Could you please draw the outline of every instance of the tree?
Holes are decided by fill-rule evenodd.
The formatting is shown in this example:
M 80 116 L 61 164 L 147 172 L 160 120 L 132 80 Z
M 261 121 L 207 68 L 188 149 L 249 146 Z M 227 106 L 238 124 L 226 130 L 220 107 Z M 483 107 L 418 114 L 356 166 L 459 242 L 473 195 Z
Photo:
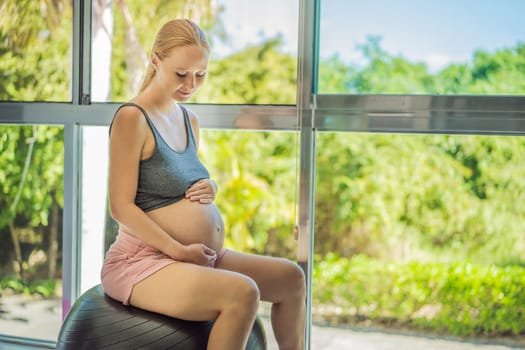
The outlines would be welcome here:
M 473 55 L 472 62 L 464 64 L 454 64 L 442 70 L 436 77 L 436 83 L 437 87 L 436 92 L 441 93 L 449 93 L 493 95 L 503 94 L 508 95 L 523 95 L 525 91 L 525 44 L 519 42 L 516 47 L 510 48 L 505 48 L 492 53 L 481 50 L 476 51 Z
M 318 167 L 316 217 L 316 250 L 322 254 L 333 251 L 349 256 L 361 252 L 378 258 L 401 257 L 421 258 L 426 250 L 429 257 L 438 254 L 444 259 L 467 259 L 498 262 L 520 261 L 525 244 L 517 228 L 524 220 L 522 201 L 525 192 L 521 174 L 525 172 L 522 167 L 523 141 L 518 137 L 436 135 L 432 136 L 364 134 L 324 134 L 318 137 Z M 368 60 L 364 67 L 340 66 L 336 56 L 325 63 L 338 68 L 321 79 L 321 83 L 334 82 L 332 90 L 326 87 L 324 91 L 346 93 L 427 93 L 458 94 L 471 93 L 494 94 L 523 94 L 525 53 L 524 44 L 492 53 L 481 51 L 474 52 L 472 63 L 451 65 L 433 76 L 428 73 L 424 65 L 411 63 L 402 57 L 394 57 L 380 47 L 380 38 L 372 38 L 360 49 Z
M 63 147 L 63 139 L 62 128 L 51 126 L 0 126 L 2 130 L 0 164 L 2 196 L 0 200 L 0 207 L 4 208 L 0 217 L 0 233 L 8 231 L 19 273 L 21 278 L 25 278 L 24 273 L 27 258 L 35 248 L 48 249 L 48 276 L 54 276 L 57 267 L 56 260 L 58 256 L 58 218 L 53 218 L 51 229 L 43 230 L 49 224 L 49 211 L 57 212 L 62 205 Z M 0 74 L 2 81 L 0 88 L 0 100 L 48 101 L 50 100 L 65 101 L 69 98 L 70 54 L 71 8 L 68 2 L 56 1 L 5 1 L 0 7 L 0 40 L 6 46 L 0 47 Z M 50 239 L 44 239 L 44 231 Z
M 71 71 L 71 54 L 72 10 L 69 2 L 45 0 L 37 1 L 27 0 L 23 1 L 6 1 L 0 8 L 0 42 L 3 44 L 0 49 L 0 100 L 49 101 L 66 101 L 71 98 L 69 90 Z
M 290 55 L 281 53 L 282 40 L 279 36 L 254 46 L 245 49 L 220 60 L 209 62 L 209 79 L 194 98 L 194 102 L 208 102 L 230 104 L 294 104 L 296 99 L 296 59 Z
M 432 85 L 433 81 L 424 63 L 413 63 L 401 56 L 392 56 L 381 48 L 380 43 L 381 37 L 370 36 L 365 44 L 359 47 L 368 63 L 365 66 L 359 69 L 354 68 L 355 74 L 350 84 L 351 88 L 349 93 L 361 93 L 382 94 L 397 93 L 418 94 L 427 93 L 433 89 Z
M 148 1 L 146 9 L 143 1 L 133 0 L 116 0 L 113 10 L 114 14 L 114 31 L 112 43 L 111 76 L 111 100 L 128 100 L 136 94 L 142 80 L 154 38 L 161 25 L 174 18 L 188 18 L 194 20 L 205 30 L 211 32 L 210 39 L 218 39 L 224 36 L 219 19 L 219 15 L 222 8 L 216 5 L 214 0 L 194 0 L 190 1 L 180 0 L 162 0 Z
M 0 208 L 4 208 L 0 214 L 0 232 L 8 231 L 13 244 L 14 251 L 20 277 L 24 278 L 24 264 L 33 249 L 44 246 L 45 242 L 44 238 L 38 234 L 42 228 L 48 226 L 50 208 L 63 205 L 62 196 L 63 169 L 62 128 L 42 126 L 0 126 L 0 149 L 4 150 L 0 154 L 0 191 L 2 195 L 0 199 Z M 27 243 L 28 249 L 24 252 L 22 243 Z M 55 274 L 50 269 L 49 274 Z M 57 232 L 50 232 L 52 236 Z
M 318 91 L 324 94 L 348 92 L 353 90 L 352 81 L 353 77 L 357 74 L 356 69 L 343 62 L 339 56 L 336 54 L 319 63 L 319 76 Z
M 293 235 L 293 227 L 296 202 L 296 194 L 295 190 L 297 175 L 297 171 L 295 159 L 297 155 L 297 134 L 288 132 L 215 131 L 204 130 L 200 150 L 203 161 L 209 168 L 212 175 L 217 181 L 219 185 L 217 204 L 222 213 L 227 231 L 226 246 L 243 251 L 249 251 L 260 254 L 265 253 L 294 258 L 295 246 Z

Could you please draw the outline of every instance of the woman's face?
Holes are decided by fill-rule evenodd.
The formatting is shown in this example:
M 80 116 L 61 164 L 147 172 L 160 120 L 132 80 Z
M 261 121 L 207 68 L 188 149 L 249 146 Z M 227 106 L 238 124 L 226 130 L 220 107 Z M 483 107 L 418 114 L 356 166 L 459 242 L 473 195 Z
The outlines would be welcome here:
M 205 79 L 207 73 L 208 51 L 204 48 L 197 45 L 192 45 L 188 46 L 184 46 L 173 49 L 168 56 L 160 60 L 156 54 L 152 54 L 152 63 L 156 70 L 154 81 L 161 86 L 159 87 L 177 101 L 183 102 L 190 98 L 197 89 L 201 86 Z

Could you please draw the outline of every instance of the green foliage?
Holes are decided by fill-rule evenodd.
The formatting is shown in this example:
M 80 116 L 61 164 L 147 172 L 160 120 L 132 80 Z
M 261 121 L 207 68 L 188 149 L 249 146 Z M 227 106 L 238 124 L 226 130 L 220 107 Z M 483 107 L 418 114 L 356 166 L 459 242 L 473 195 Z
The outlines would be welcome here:
M 210 0 L 153 0 L 148 2 L 146 7 L 143 1 L 122 1 L 123 6 L 117 1 L 113 1 L 114 31 L 112 40 L 111 83 L 111 101 L 125 101 L 130 99 L 138 93 L 132 83 L 134 79 L 141 78 L 145 71 L 145 64 L 139 56 L 143 55 L 147 61 L 155 36 L 161 25 L 175 18 L 189 18 L 198 22 L 200 27 L 208 33 L 210 42 L 224 36 L 223 29 L 219 21 L 222 8 Z M 129 40 L 130 29 L 134 32 L 138 40 L 138 47 L 134 46 Z M 125 18 L 124 11 L 129 14 L 132 28 L 129 28 Z
M 38 37 L 43 35 L 42 31 L 48 29 L 52 31 L 57 31 L 62 23 L 63 17 L 68 17 L 64 13 L 71 9 L 71 5 L 67 1 L 53 0 L 19 0 L 17 1 L 2 1 L 0 8 L 3 16 L 0 19 L 0 27 L 8 29 L 6 39 L 4 42 L 6 46 L 15 50 L 27 48 L 38 43 Z
M 230 104 L 294 104 L 296 93 L 296 59 L 279 51 L 282 41 L 281 37 L 265 41 L 259 45 L 247 48 L 226 58 L 216 61 L 211 61 L 209 65 L 209 79 L 194 98 L 194 102 L 208 102 Z
M 0 213 L 0 230 L 17 214 L 27 219 L 21 220 L 31 226 L 47 225 L 48 212 L 53 200 L 58 200 L 62 205 L 63 177 L 63 128 L 46 126 L 18 126 L 0 125 L 0 148 L 5 151 L 0 153 L 0 196 L 0 207 L 5 209 Z M 31 158 L 31 163 L 28 169 L 27 178 L 22 189 L 18 188 L 22 182 L 22 173 L 26 157 L 31 143 L 33 143 Z M 20 199 L 14 212 L 11 211 L 14 200 L 20 189 Z
M 71 52 L 72 12 L 71 3 L 66 1 L 7 1 L 0 20 L 0 82 L 0 100 L 33 101 L 65 101 L 70 99 L 71 69 Z
M 397 94 L 401 93 L 414 94 L 433 93 L 434 80 L 423 63 L 413 63 L 401 56 L 392 56 L 380 47 L 381 37 L 371 36 L 365 45 L 358 46 L 366 61 L 364 67 L 345 63 L 336 55 L 320 63 L 319 74 L 319 92 L 323 93 L 356 94 Z
M 319 72 L 318 91 L 325 94 L 338 93 L 345 91 L 352 91 L 352 80 L 356 73 L 354 68 L 350 67 L 342 61 L 338 54 L 335 55 L 319 62 Z
M 393 259 L 440 259 L 444 261 L 472 260 L 480 262 L 502 264 L 522 260 L 525 243 L 521 228 L 525 223 L 525 185 L 522 180 L 525 173 L 525 141 L 519 137 L 430 135 L 335 134 L 327 133 L 318 137 L 316 189 L 316 251 L 321 254 L 336 252 L 348 257 L 361 253 L 378 258 Z
M 320 63 L 319 91 L 323 93 L 380 94 L 487 94 L 525 95 L 525 43 L 517 43 L 515 47 L 505 48 L 492 53 L 481 50 L 474 52 L 471 62 L 460 64 L 452 64 L 434 74 L 430 73 L 425 63 L 411 62 L 401 56 L 394 56 L 382 49 L 380 44 L 382 38 L 371 36 L 364 45 L 358 46 L 366 62 L 363 66 L 344 63 L 337 55 Z
M 1 291 L 8 290 L 15 294 L 36 295 L 46 298 L 56 296 L 57 286 L 57 281 L 53 279 L 54 280 L 40 280 L 29 283 L 22 282 L 20 279 L 13 277 L 5 277 L 0 280 L 0 297 L 3 293 Z
M 461 336 L 483 335 L 488 336 L 516 335 L 525 336 L 525 274 L 523 268 L 517 266 L 499 267 L 473 264 L 465 262 L 459 263 L 426 263 L 415 261 L 403 263 L 399 262 L 382 262 L 359 254 L 348 260 L 334 254 L 329 254 L 321 260 L 318 256 L 314 265 L 313 301 L 314 309 L 314 317 L 332 318 L 336 317 L 357 320 L 370 320 L 378 324 L 394 324 L 436 332 Z
M 523 95 L 525 92 L 525 44 L 520 43 L 514 48 L 508 48 L 500 50 L 492 54 L 481 50 L 474 52 L 472 63 L 462 64 L 455 64 L 446 68 L 436 76 L 436 93 L 457 94 L 492 94 Z
M 293 227 L 295 208 L 294 188 L 296 173 L 295 153 L 296 137 L 294 133 L 255 132 L 237 131 L 221 131 L 203 130 L 200 150 L 202 159 L 219 185 L 217 204 L 223 216 L 227 232 L 225 244 L 231 248 L 259 253 L 268 253 L 293 258 L 294 254 Z
M 63 163 L 64 159 L 63 144 L 63 128 L 51 126 L 22 126 L 0 125 L 0 182 L 0 236 L 6 244 L 0 245 L 1 258 L 0 263 L 5 264 L 11 256 L 15 242 L 10 238 L 9 227 L 13 223 L 19 243 L 26 244 L 23 248 L 31 247 L 28 251 L 22 251 L 23 258 L 27 258 L 33 250 L 46 245 L 42 232 L 49 222 L 50 210 L 54 203 L 63 206 Z M 29 161 L 27 171 L 24 176 L 25 159 Z

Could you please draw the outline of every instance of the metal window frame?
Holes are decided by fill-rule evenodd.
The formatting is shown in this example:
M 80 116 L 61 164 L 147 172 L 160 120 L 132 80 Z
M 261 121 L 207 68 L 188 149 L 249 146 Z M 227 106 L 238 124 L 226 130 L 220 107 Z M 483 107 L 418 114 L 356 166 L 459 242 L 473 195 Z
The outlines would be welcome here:
M 299 14 L 298 66 L 297 87 L 297 108 L 298 130 L 300 138 L 299 163 L 299 196 L 297 226 L 298 232 L 298 247 L 297 251 L 298 261 L 305 273 L 307 286 L 306 291 L 306 317 L 305 344 L 307 349 L 311 349 L 311 322 L 313 270 L 315 194 L 315 119 L 316 115 L 315 96 L 317 89 L 319 45 L 320 0 L 306 0 L 300 1 Z
M 480 134 L 521 135 L 525 134 L 525 96 L 477 96 L 455 95 L 317 95 L 315 129 L 322 131 L 361 132 L 416 133 L 459 134 Z
M 338 95 L 318 94 L 317 86 L 320 7 L 320 0 L 299 0 L 297 100 L 296 105 L 228 105 L 200 104 L 192 105 L 192 109 L 200 115 L 202 128 L 211 129 L 240 129 L 236 122 L 238 117 L 251 118 L 260 126 L 255 130 L 296 131 L 300 141 L 298 192 L 298 261 L 305 271 L 308 280 L 307 307 L 307 348 L 310 349 L 310 341 L 312 268 L 315 202 L 315 141 L 317 132 L 363 132 L 521 135 L 525 134 L 525 96 L 469 96 L 389 95 Z M 47 124 L 64 126 L 64 206 L 63 239 L 63 301 L 65 313 L 79 295 L 80 285 L 80 231 L 82 130 L 82 126 L 108 126 L 118 103 L 90 103 L 91 0 L 74 0 L 72 98 L 70 103 L 0 102 L 0 124 Z M 49 342 L 27 339 L 26 344 L 36 347 L 49 348 Z M 0 335 L 0 342 L 16 341 L 18 345 L 25 339 Z

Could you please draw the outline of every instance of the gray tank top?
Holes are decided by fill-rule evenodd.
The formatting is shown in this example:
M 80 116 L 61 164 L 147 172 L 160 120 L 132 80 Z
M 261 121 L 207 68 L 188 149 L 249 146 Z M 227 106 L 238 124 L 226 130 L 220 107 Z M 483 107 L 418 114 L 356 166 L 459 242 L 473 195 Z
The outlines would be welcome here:
M 184 198 L 185 191 L 194 183 L 201 179 L 209 178 L 209 172 L 199 159 L 196 144 L 192 130 L 189 116 L 186 109 L 181 106 L 183 112 L 187 139 L 187 145 L 185 150 L 181 152 L 173 150 L 164 140 L 156 128 L 145 110 L 139 105 L 132 103 L 125 103 L 118 108 L 125 106 L 134 106 L 140 109 L 145 117 L 153 133 L 155 141 L 155 148 L 153 154 L 149 158 L 140 161 L 138 185 L 135 200 L 135 204 L 146 212 L 155 209 L 163 207 L 176 202 Z

